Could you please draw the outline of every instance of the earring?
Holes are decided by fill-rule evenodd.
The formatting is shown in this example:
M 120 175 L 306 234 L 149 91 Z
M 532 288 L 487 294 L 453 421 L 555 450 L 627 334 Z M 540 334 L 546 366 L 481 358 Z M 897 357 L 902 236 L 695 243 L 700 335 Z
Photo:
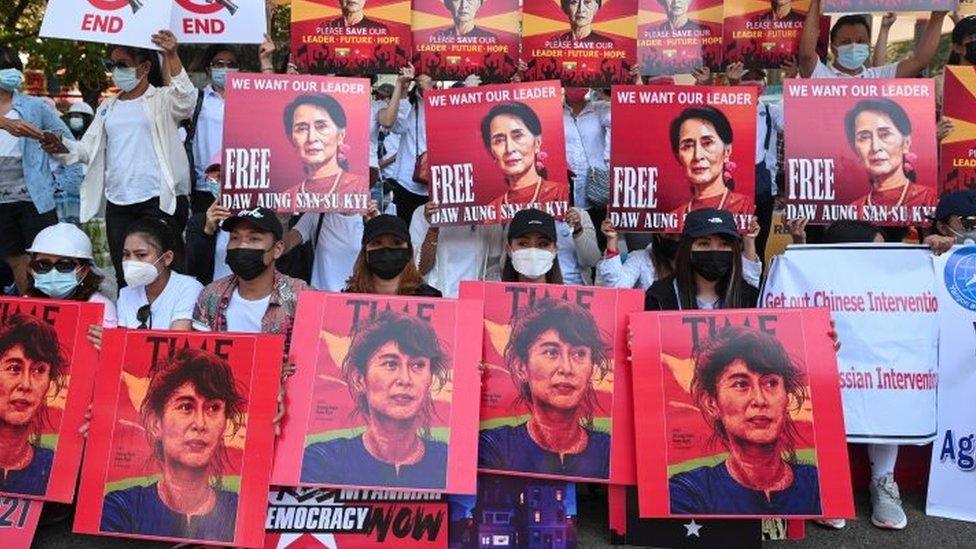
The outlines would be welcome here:
M 348 154 L 352 148 L 348 144 L 342 143 L 338 147 L 338 161 L 341 163 L 346 163 Z
M 536 154 L 536 159 L 535 166 L 537 171 L 542 171 L 545 166 L 544 162 L 548 159 L 548 153 L 544 151 L 541 151 Z
M 724 162 L 723 169 L 723 178 L 725 182 L 730 182 L 733 178 L 733 174 L 737 167 L 736 163 L 730 160 Z
M 906 174 L 909 174 L 915 172 L 915 165 L 918 160 L 918 155 L 912 152 L 909 152 L 904 155 L 903 164 L 903 169 Z

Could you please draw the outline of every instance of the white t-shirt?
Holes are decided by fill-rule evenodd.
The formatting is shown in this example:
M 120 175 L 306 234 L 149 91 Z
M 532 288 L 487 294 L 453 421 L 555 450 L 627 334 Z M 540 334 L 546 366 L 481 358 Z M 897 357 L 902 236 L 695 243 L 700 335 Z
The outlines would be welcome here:
M 103 314 L 103 320 L 102 324 L 103 328 L 115 328 L 119 326 L 118 318 L 115 304 L 106 296 L 100 293 L 95 293 L 89 298 L 88 302 L 93 303 L 101 303 L 104 305 Z
M 131 100 L 117 100 L 105 120 L 106 149 L 105 153 L 106 163 L 105 194 L 108 201 L 117 205 L 128 205 L 144 202 L 160 195 L 161 181 L 161 171 L 153 143 L 151 121 L 145 110 L 144 97 Z
M 819 60 L 810 78 L 814 79 L 823 78 L 855 78 L 878 79 L 889 79 L 896 78 L 898 63 L 892 63 L 876 67 L 866 67 L 859 73 L 855 75 L 851 75 L 838 70 L 832 65 L 828 65 Z
M 394 176 L 400 186 L 415 195 L 428 196 L 428 188 L 424 185 L 413 181 L 413 174 L 416 163 L 416 157 L 420 154 L 427 151 L 425 112 L 422 99 L 416 108 L 406 99 L 402 99 L 398 108 L 398 117 L 391 129 L 392 133 L 400 135 L 399 148 L 395 165 Z
M 192 313 L 199 294 L 204 288 L 195 278 L 173 272 L 170 277 L 164 289 L 150 306 L 151 315 L 149 328 L 168 330 L 174 321 L 183 320 L 192 320 Z M 147 304 L 148 300 L 144 286 L 138 287 L 125 287 L 120 290 L 118 304 L 119 323 L 121 327 L 132 328 L 138 328 L 140 324 L 137 318 L 138 309 Z
M 318 214 L 306 212 L 293 227 L 301 234 L 303 242 L 314 242 L 314 232 L 322 215 L 322 225 L 314 255 L 311 283 L 312 289 L 336 292 L 343 290 L 352 273 L 355 262 L 362 246 L 363 224 L 362 216 L 356 215 L 346 215 L 335 213 Z
M 16 137 L 5 131 L 0 131 L 0 203 L 29 202 L 31 199 L 25 182 L 22 158 L 23 147 L 22 138 Z M 20 114 L 12 108 L 4 117 L 10 120 L 20 120 Z
M 227 325 L 227 331 L 232 332 L 257 333 L 262 332 L 262 320 L 267 310 L 270 300 L 270 294 L 262 299 L 253 301 L 247 300 L 240 296 L 239 291 L 235 288 L 230 299 L 226 313 Z
M 214 265 L 213 280 L 218 280 L 232 274 L 232 272 L 226 261 L 227 248 L 229 243 L 229 232 L 218 229 L 216 239 L 214 259 Z
M 557 257 L 564 284 L 577 285 L 583 285 L 585 284 L 580 271 L 575 241 L 572 235 L 572 227 L 564 221 L 561 220 L 556 222 L 557 237 Z

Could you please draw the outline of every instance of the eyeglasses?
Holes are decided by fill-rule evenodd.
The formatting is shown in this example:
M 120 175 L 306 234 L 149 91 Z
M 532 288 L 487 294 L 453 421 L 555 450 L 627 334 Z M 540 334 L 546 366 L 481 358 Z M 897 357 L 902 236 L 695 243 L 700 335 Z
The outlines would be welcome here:
M 239 67 L 238 63 L 233 61 L 224 61 L 216 60 L 210 63 L 210 68 L 228 68 L 235 69 Z
M 152 324 L 152 317 L 150 305 L 148 304 L 142 306 L 138 309 L 136 314 L 136 318 L 139 323 L 138 329 L 149 329 Z
M 66 259 L 60 259 L 53 263 L 47 260 L 32 260 L 29 264 L 30 269 L 36 273 L 41 274 L 45 274 L 51 271 L 52 268 L 61 273 L 69 273 L 75 271 L 78 266 L 78 262 L 72 259 L 64 258 Z
M 105 68 L 108 72 L 112 72 L 116 69 L 124 69 L 130 67 L 126 63 L 122 61 L 114 62 L 107 59 L 103 61 L 103 63 Z
M 976 229 L 976 216 L 971 216 L 967 217 L 963 217 L 960 219 L 962 226 L 965 230 L 970 231 Z

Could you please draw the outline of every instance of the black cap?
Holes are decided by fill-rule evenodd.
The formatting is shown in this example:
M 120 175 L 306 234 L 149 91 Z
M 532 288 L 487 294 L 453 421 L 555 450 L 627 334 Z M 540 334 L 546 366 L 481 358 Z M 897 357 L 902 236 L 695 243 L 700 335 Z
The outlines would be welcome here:
M 963 190 L 946 193 L 942 196 L 939 201 L 932 219 L 939 221 L 946 222 L 951 216 L 956 215 L 962 217 L 967 217 L 976 216 L 976 191 L 970 190 Z
M 682 237 L 695 238 L 712 235 L 727 235 L 741 240 L 741 236 L 737 228 L 732 215 L 729 211 L 710 208 L 705 208 L 692 211 L 686 215 Z
M 554 217 L 538 209 L 531 208 L 522 210 L 516 213 L 509 225 L 507 237 L 509 241 L 526 235 L 532 233 L 539 233 L 548 238 L 553 242 L 557 242 L 557 236 Z
M 232 231 L 241 223 L 246 222 L 256 227 L 262 232 L 272 233 L 276 241 L 281 240 L 283 235 L 283 228 L 274 211 L 263 207 L 259 207 L 248 210 L 243 210 L 232 216 L 224 220 L 221 225 L 221 229 L 228 232 Z
M 394 90 L 394 85 L 388 83 L 384 83 L 377 86 L 374 90 L 376 94 L 380 97 L 385 98 L 391 98 Z
M 951 35 L 951 42 L 954 44 L 961 45 L 963 40 L 967 37 L 976 34 L 976 16 L 970 15 L 957 20 Z
M 401 238 L 409 243 L 410 239 L 409 229 L 405 221 L 398 216 L 386 214 L 381 214 L 367 221 L 364 225 L 362 244 L 365 245 L 372 240 L 380 236 L 390 234 Z

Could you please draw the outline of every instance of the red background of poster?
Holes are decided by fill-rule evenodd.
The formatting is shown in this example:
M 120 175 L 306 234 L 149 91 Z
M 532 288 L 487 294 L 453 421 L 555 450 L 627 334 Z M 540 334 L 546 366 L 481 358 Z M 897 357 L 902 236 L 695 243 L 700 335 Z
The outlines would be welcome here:
M 478 385 L 480 302 L 406 297 L 393 298 L 351 294 L 338 294 L 308 291 L 301 294 L 295 321 L 293 349 L 297 371 L 289 385 L 286 416 L 276 450 L 272 480 L 278 486 L 315 486 L 300 480 L 304 449 L 309 443 L 339 436 L 352 436 L 352 431 L 365 426 L 365 420 L 353 413 L 355 405 L 340 372 L 340 364 L 348 351 L 354 311 L 350 300 L 374 304 L 380 312 L 389 304 L 397 311 L 407 307 L 413 312 L 417 305 L 432 306 L 432 325 L 450 354 L 451 381 L 434 395 L 437 414 L 432 420 L 432 437 L 448 437 L 448 466 L 444 491 L 452 493 L 475 493 L 476 435 L 476 413 Z M 327 404 L 328 410 L 320 415 L 316 410 Z M 356 486 L 363 488 L 391 488 L 386 486 Z M 367 311 L 363 308 L 359 313 L 363 322 Z
M 737 327 L 747 322 L 756 330 L 764 318 L 775 323 L 776 337 L 791 356 L 800 361 L 808 376 L 809 399 L 797 417 L 810 419 L 798 422 L 801 439 L 798 449 L 802 460 L 804 449 L 814 449 L 819 472 L 822 516 L 833 518 L 854 518 L 854 510 L 835 351 L 829 335 L 830 317 L 828 309 L 778 309 L 770 310 L 645 313 L 633 314 L 630 318 L 634 333 L 634 392 L 643 396 L 634 402 L 640 517 L 672 517 L 668 495 L 668 479 L 671 474 L 700 465 L 717 463 L 725 449 L 721 444 L 703 448 L 711 433 L 687 389 L 692 380 L 694 363 L 688 364 L 693 353 L 690 328 L 681 321 L 690 318 L 707 318 L 721 328 L 728 322 Z M 679 449 L 674 445 L 676 435 L 690 440 Z M 710 457 L 714 460 L 703 463 L 685 463 Z M 707 328 L 699 326 L 699 333 L 707 340 Z M 674 361 L 663 359 L 662 355 L 673 357 Z M 732 515 L 708 515 L 713 518 Z
M 757 104 L 757 88 L 748 86 L 736 87 L 694 86 L 614 86 L 611 96 L 613 124 L 611 128 L 611 198 L 608 208 L 609 215 L 618 229 L 639 232 L 681 232 L 683 218 L 679 216 L 667 219 L 655 219 L 647 214 L 656 213 L 669 214 L 688 202 L 692 195 L 683 168 L 671 150 L 670 139 L 670 124 L 685 108 L 710 104 L 724 113 L 732 126 L 733 136 L 731 159 L 736 165 L 734 172 L 734 192 L 745 196 L 751 204 L 754 199 Z M 615 205 L 615 170 L 620 167 L 657 167 L 657 208 L 625 208 L 622 194 L 620 205 Z M 726 94 L 731 93 L 750 95 L 750 105 L 721 105 L 709 100 L 709 94 Z M 642 95 L 671 93 L 670 102 L 646 102 L 640 105 Z M 744 214 L 736 220 L 741 231 L 747 230 L 750 216 Z M 638 93 L 636 103 L 624 103 L 623 98 L 634 92 Z
M 667 12 L 662 3 L 668 0 L 639 0 L 637 56 L 643 75 L 654 76 L 690 73 L 701 66 L 707 66 L 713 71 L 720 71 L 722 66 L 723 14 L 723 0 L 687 0 L 689 21 L 698 24 L 707 34 L 693 38 L 686 35 L 687 31 L 683 30 L 676 36 L 673 30 L 660 31 L 655 28 L 667 22 Z M 685 43 L 693 40 L 692 44 Z
M 787 201 L 787 218 L 807 217 L 814 224 L 828 224 L 835 219 L 824 217 L 826 205 L 847 205 L 866 195 L 871 188 L 864 170 L 848 142 L 844 121 L 845 114 L 863 99 L 886 96 L 862 93 L 856 97 L 851 94 L 855 88 L 861 90 L 873 85 L 880 91 L 887 85 L 912 86 L 904 89 L 917 89 L 921 86 L 928 90 L 928 97 L 888 97 L 901 105 L 908 115 L 912 126 L 910 151 L 918 156 L 914 164 L 918 183 L 938 191 L 938 176 L 936 126 L 934 95 L 934 82 L 930 79 L 904 79 L 882 80 L 855 79 L 847 80 L 800 80 L 786 80 L 784 87 L 785 128 L 802 128 L 788 132 L 785 138 L 785 169 Z M 835 201 L 791 200 L 789 194 L 792 177 L 790 163 L 794 159 L 833 159 Z M 835 85 L 849 85 L 845 97 L 814 97 L 814 87 Z M 926 225 L 930 222 L 923 216 L 934 213 L 934 207 L 925 212 L 923 208 L 916 208 L 919 218 L 913 222 L 918 225 Z M 908 224 L 871 219 L 876 225 L 903 225 Z M 803 208 L 810 205 L 818 205 L 816 214 L 812 215 Z M 806 96 L 799 95 L 804 86 L 811 92 Z
M 224 178 L 221 191 L 223 203 L 234 211 L 253 208 L 257 203 L 259 193 L 283 192 L 301 183 L 305 178 L 303 164 L 284 127 L 283 112 L 287 105 L 300 95 L 320 93 L 328 85 L 349 85 L 351 91 L 323 91 L 338 101 L 346 112 L 347 125 L 343 143 L 350 146 L 346 154 L 348 166 L 345 172 L 359 180 L 361 184 L 359 191 L 351 194 L 358 197 L 355 208 L 320 209 L 312 211 L 338 211 L 364 213 L 368 207 L 369 161 L 370 86 L 368 79 L 327 77 L 300 75 L 239 74 L 228 76 L 223 140 Z M 236 175 L 227 159 L 227 150 L 240 148 L 249 149 L 269 149 L 270 172 L 268 176 L 270 189 L 234 189 Z M 256 82 L 271 82 L 284 88 L 278 91 L 273 88 L 262 90 L 256 89 Z M 343 201 L 340 194 L 340 206 Z
M 341 16 L 339 0 L 303 0 L 292 5 L 291 40 L 291 62 L 295 63 L 303 73 L 365 76 L 377 73 L 394 73 L 409 61 L 412 44 L 410 2 L 403 0 L 366 0 L 365 17 L 387 26 L 388 32 L 381 36 L 365 34 L 370 40 L 365 43 L 361 42 L 363 35 L 351 35 L 347 41 L 335 34 L 336 43 L 302 43 L 317 36 L 316 29 L 320 24 Z M 381 38 L 386 39 L 389 43 L 378 43 Z M 348 50 L 343 56 L 339 50 Z
M 790 37 L 776 37 L 767 39 L 765 30 L 751 31 L 747 26 L 750 20 L 770 11 L 770 0 L 725 0 L 724 43 L 724 65 L 738 61 L 744 62 L 746 67 L 767 68 L 779 68 L 786 59 L 797 56 L 800 33 L 810 0 L 792 0 L 792 12 L 799 15 L 787 29 L 769 29 L 774 33 L 788 33 Z M 830 24 L 830 17 L 821 17 L 818 51 L 822 59 L 826 56 Z M 758 38 L 749 33 L 759 32 Z
M 944 192 L 976 188 L 976 154 L 970 152 L 976 150 L 976 66 L 947 66 L 944 75 L 943 117 L 953 121 L 954 129 L 941 143 L 941 180 Z
M 424 95 L 427 130 L 428 160 L 433 172 L 440 166 L 448 167 L 457 163 L 470 163 L 472 167 L 474 202 L 464 202 L 464 206 L 487 205 L 507 190 L 504 178 L 491 154 L 484 145 L 481 132 L 481 120 L 499 102 L 519 101 L 529 106 L 539 118 L 542 126 L 542 152 L 547 155 L 544 161 L 547 174 L 544 180 L 565 184 L 568 199 L 568 188 L 561 87 L 557 81 L 549 81 L 436 90 Z M 449 208 L 453 203 L 446 200 L 436 183 L 439 178 L 432 172 L 431 199 L 441 206 L 440 218 L 434 220 L 434 225 L 468 225 L 476 223 L 489 224 L 506 222 L 510 217 L 501 212 L 493 219 L 466 219 L 464 215 L 465 208 Z M 566 202 L 554 202 L 543 203 L 542 208 L 558 218 L 562 218 L 568 206 Z M 540 99 L 522 99 L 516 96 L 532 90 L 546 90 L 548 96 Z M 465 104 L 453 105 L 451 99 L 460 97 L 481 98 Z M 450 211 L 458 212 L 457 219 L 450 217 Z M 509 100 L 501 99 L 507 92 Z M 443 98 L 443 107 L 438 103 Z
M 101 326 L 103 311 L 102 304 L 45 299 L 13 298 L 1 297 L 0 302 L 0 326 L 5 324 L 7 315 L 22 313 L 48 321 L 53 325 L 67 361 L 65 387 L 57 394 L 47 394 L 47 419 L 41 433 L 41 446 L 53 449 L 55 454 L 46 492 L 43 496 L 24 496 L 8 492 L 0 492 L 2 495 L 68 503 L 73 501 L 84 439 L 78 431 L 84 420 L 85 411 L 90 401 L 98 358 L 98 352 L 86 337 L 89 325 Z
M 4 517 L 0 521 L 0 544 L 6 549 L 27 549 L 31 547 L 43 506 L 41 501 L 3 497 L 0 500 L 0 517 Z
M 521 307 L 527 306 L 530 294 L 535 300 L 546 296 L 567 301 L 582 300 L 590 304 L 590 312 L 607 341 L 612 345 L 613 363 L 609 374 L 600 382 L 596 376 L 593 380 L 597 393 L 599 406 L 594 419 L 594 428 L 611 434 L 610 479 L 568 477 L 527 472 L 482 469 L 480 471 L 509 475 L 630 484 L 636 483 L 636 473 L 633 469 L 633 449 L 632 424 L 624 417 L 632 413 L 629 403 L 630 391 L 626 341 L 626 314 L 643 309 L 643 291 L 560 285 L 462 281 L 460 288 L 461 299 L 484 299 L 484 343 L 483 360 L 487 366 L 482 379 L 481 418 L 480 430 L 484 430 L 503 425 L 515 425 L 523 422 L 529 411 L 524 403 L 516 404 L 517 390 L 509 373 L 504 366 L 503 353 L 511 334 L 513 299 L 517 291 Z
M 443 0 L 414 0 L 412 18 L 414 50 L 413 64 L 419 74 L 426 74 L 437 80 L 462 80 L 471 74 L 476 74 L 482 79 L 482 83 L 508 82 L 516 72 L 519 55 L 521 13 L 518 0 L 484 0 L 476 15 L 475 23 L 476 27 L 492 33 L 498 39 L 492 44 L 452 44 L 430 40 L 438 31 L 454 28 L 452 17 Z M 421 51 L 428 45 L 447 48 L 443 51 Z M 470 45 L 480 45 L 480 51 L 466 51 Z
M 570 26 L 558 0 L 523 0 L 522 59 L 529 65 L 525 76 L 526 80 L 546 80 L 559 79 L 568 87 L 608 87 L 613 83 L 628 83 L 634 81 L 628 72 L 636 60 L 636 24 L 637 0 L 605 0 L 593 20 L 593 32 L 613 40 L 614 48 L 609 50 L 558 48 L 546 48 L 546 41 L 569 31 Z M 573 52 L 593 52 L 592 56 L 577 56 Z M 552 51 L 561 51 L 561 55 L 552 55 Z
M 264 537 L 263 524 L 268 492 L 274 431 L 273 419 L 276 414 L 284 338 L 277 335 L 206 334 L 189 332 L 106 330 L 103 343 L 104 352 L 96 386 L 93 416 L 74 526 L 74 532 L 108 536 L 181 541 L 197 541 L 214 545 L 261 547 Z M 154 482 L 159 470 L 152 457 L 139 416 L 139 409 L 148 387 L 153 348 L 152 338 L 173 338 L 178 348 L 185 346 L 214 349 L 216 340 L 233 342 L 225 348 L 237 384 L 247 400 L 244 426 L 230 439 L 224 438 L 228 453 L 228 467 L 223 474 L 225 489 L 233 490 L 237 485 L 238 502 L 234 541 L 222 542 L 100 532 L 100 525 L 104 495 L 111 491 Z M 169 344 L 160 346 L 160 357 L 168 352 Z
M 869 13 L 898 12 L 911 12 L 920 11 L 924 12 L 937 11 L 955 11 L 959 3 L 958 0 L 824 0 L 824 13 Z

